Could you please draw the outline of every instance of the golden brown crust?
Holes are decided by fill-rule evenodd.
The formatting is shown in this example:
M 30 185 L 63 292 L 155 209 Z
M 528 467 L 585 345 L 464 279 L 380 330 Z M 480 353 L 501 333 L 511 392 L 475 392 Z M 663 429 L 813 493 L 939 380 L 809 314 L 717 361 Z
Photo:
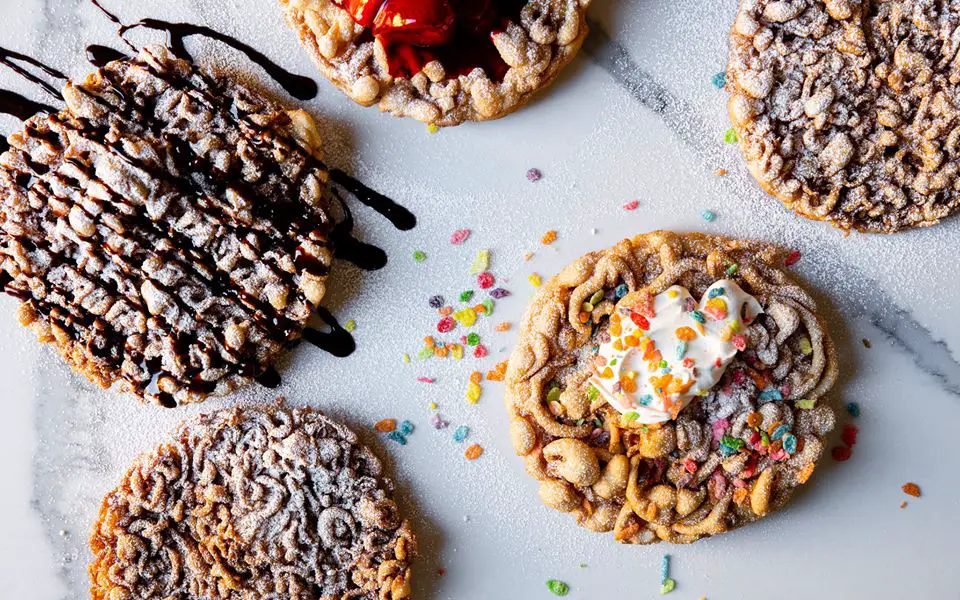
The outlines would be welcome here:
M 330 0 L 279 0 L 285 12 L 287 21 L 324 75 L 351 99 L 364 106 L 377 105 L 381 111 L 439 126 L 455 126 L 467 121 L 482 121 L 500 118 L 516 110 L 528 102 L 536 92 L 552 83 L 561 71 L 577 54 L 588 32 L 586 13 L 590 0 L 530 0 L 520 21 L 493 37 L 498 49 L 510 68 L 503 82 L 492 82 L 482 70 L 448 79 L 440 63 L 433 61 L 411 79 L 395 78 L 388 73 L 382 48 L 377 41 L 362 39 L 363 28 L 353 22 L 345 11 Z
M 597 531 L 614 531 L 615 540 L 628 543 L 689 542 L 726 531 L 760 518 L 785 504 L 795 487 L 808 479 L 823 449 L 824 437 L 833 427 L 834 414 L 823 398 L 836 379 L 837 364 L 832 342 L 815 313 L 816 303 L 778 268 L 785 254 L 773 245 L 698 234 L 658 231 L 623 241 L 608 250 L 587 253 L 550 280 L 530 302 L 507 373 L 507 402 L 514 448 L 525 459 L 528 472 L 541 482 L 540 497 L 548 506 L 574 515 L 582 526 Z M 616 299 L 628 293 L 657 294 L 678 283 L 697 295 L 722 278 L 732 278 L 763 305 L 765 314 L 744 330 L 748 348 L 734 359 L 720 383 L 706 396 L 694 400 L 675 421 L 653 426 L 630 422 L 589 389 L 591 348 L 603 337 Z M 585 301 L 593 312 L 580 314 Z

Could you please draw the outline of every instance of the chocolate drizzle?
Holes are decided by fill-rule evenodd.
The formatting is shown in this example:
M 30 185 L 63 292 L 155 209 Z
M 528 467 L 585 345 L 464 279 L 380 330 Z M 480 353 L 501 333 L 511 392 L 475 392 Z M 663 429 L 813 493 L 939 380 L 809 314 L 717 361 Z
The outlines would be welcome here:
M 373 190 L 358 180 L 335 168 L 330 170 L 331 180 L 344 188 L 362 203 L 371 208 L 389 220 L 399 230 L 410 230 L 416 226 L 416 218 L 409 210 L 382 194 Z
M 0 63 L 13 71 L 28 81 L 38 86 L 51 97 L 62 101 L 63 97 L 57 89 L 41 78 L 22 67 L 19 63 L 25 63 L 40 70 L 47 75 L 56 79 L 66 81 L 67 77 L 60 71 L 36 59 L 24 54 L 0 47 Z
M 19 119 L 24 120 L 38 113 L 45 113 L 50 114 L 58 112 L 55 107 L 42 103 L 31 100 L 15 92 L 7 90 L 0 90 L 0 113 L 11 115 Z
M 64 100 L 58 90 L 38 76 L 24 68 L 20 63 L 24 63 L 37 69 L 49 76 L 58 79 L 66 79 L 65 75 L 58 70 L 30 56 L 0 47 L 0 65 L 5 66 L 29 82 L 39 87 L 48 95 L 58 100 Z M 24 120 L 37 113 L 54 113 L 58 110 L 50 105 L 31 100 L 13 91 L 0 89 L 0 113 L 10 115 L 19 119 Z M 9 150 L 9 144 L 4 138 L 0 138 L 0 153 Z
M 86 47 L 85 52 L 88 61 L 96 67 L 101 68 L 105 66 L 110 62 L 127 58 L 127 55 L 111 47 L 102 45 L 93 44 Z
M 192 62 L 192 57 L 186 50 L 184 42 L 186 38 L 199 35 L 222 43 L 240 52 L 260 67 L 285 90 L 292 96 L 300 100 L 307 100 L 317 97 L 318 87 L 313 79 L 295 74 L 271 60 L 262 53 L 244 42 L 206 26 L 180 22 L 173 22 L 151 18 L 143 19 L 135 23 L 125 24 L 114 14 L 107 10 L 96 0 L 92 0 L 93 4 L 113 22 L 117 24 L 120 37 L 125 39 L 125 34 L 134 29 L 141 28 L 165 32 L 167 36 L 167 46 L 176 56 Z
M 108 64 L 130 58 L 114 48 L 92 44 L 85 49 L 88 60 L 100 69 L 104 91 L 93 95 L 81 85 L 75 88 L 112 115 L 102 123 L 58 115 L 55 108 L 0 89 L 0 111 L 24 120 L 37 113 L 47 113 L 47 119 L 27 122 L 26 135 L 65 149 L 67 133 L 100 141 L 109 157 L 122 162 L 195 203 L 196 208 L 222 227 L 227 227 L 257 255 L 262 245 L 281 248 L 293 254 L 296 275 L 322 277 L 328 273 L 330 253 L 365 270 L 381 269 L 388 262 L 384 250 L 353 237 L 354 218 L 339 192 L 343 190 L 390 221 L 400 231 L 416 227 L 416 217 L 407 209 L 340 170 L 330 168 L 295 141 L 282 136 L 274 124 L 266 125 L 222 93 L 229 84 L 191 67 L 189 78 L 139 63 L 174 89 L 189 89 L 195 100 L 242 131 L 253 152 L 271 155 L 278 146 L 300 163 L 292 185 L 301 187 L 308 172 L 327 172 L 331 181 L 324 196 L 340 205 L 340 218 L 305 214 L 296 195 L 262 188 L 261 182 L 291 177 L 274 159 L 256 161 L 266 174 L 252 182 L 247 174 L 215 166 L 206 155 L 196 152 L 189 137 L 165 133 L 165 122 L 155 121 L 153 99 L 142 97 L 113 72 L 124 67 Z M 10 182 L 68 208 L 69 216 L 88 220 L 98 229 L 85 240 L 100 249 L 109 264 L 124 274 L 127 282 L 87 273 L 110 294 L 127 299 L 136 311 L 150 316 L 136 290 L 147 281 L 172 301 L 180 313 L 191 314 L 193 302 L 186 301 L 179 283 L 169 287 L 139 272 L 145 261 L 158 259 L 183 270 L 187 285 L 199 285 L 236 306 L 279 347 L 290 347 L 302 339 L 339 358 L 355 351 L 354 339 L 325 308 L 313 307 L 328 329 L 307 328 L 246 290 L 211 254 L 176 229 L 143 212 L 145 208 L 106 186 L 110 197 L 97 199 L 116 210 L 101 212 L 59 196 L 63 186 L 82 191 L 90 182 L 103 186 L 86 152 L 57 164 L 36 164 L 20 152 L 28 167 L 10 172 Z M 1 272 L 3 291 L 31 305 L 38 315 L 62 330 L 99 359 L 115 365 L 131 357 L 141 373 L 117 372 L 139 393 L 144 393 L 163 406 L 177 406 L 179 396 L 168 392 L 171 375 L 157 356 L 145 359 L 129 346 L 128 333 L 85 307 L 66 301 L 74 291 L 48 279 L 48 298 L 33 297 L 26 282 Z M 216 333 L 216 353 L 194 334 L 181 335 L 174 326 L 168 333 L 179 354 L 208 353 L 212 362 L 190 367 L 176 376 L 180 389 L 203 395 L 215 392 L 218 383 L 201 378 L 203 372 L 225 368 L 272 388 L 280 384 L 280 374 L 249 351 L 228 352 L 223 330 Z M 244 43 L 203 26 L 147 19 L 128 25 L 91 0 L 118 27 L 121 38 L 134 27 L 166 31 L 171 52 L 189 61 L 183 39 L 195 35 L 203 35 L 241 51 L 296 97 L 303 99 L 316 96 L 316 83 L 286 71 Z M 59 99 L 56 89 L 19 65 L 24 62 L 50 76 L 65 79 L 64 74 L 25 55 L 0 49 L 0 62 Z M 166 151 L 155 159 L 132 153 L 121 138 L 109 142 L 110 123 L 117 123 L 150 138 Z M 75 268 L 74 259 L 19 235 L 12 239 L 32 252 L 38 250 L 54 257 L 46 272 L 62 267 Z M 137 239 L 163 241 L 150 248 L 113 247 L 103 232 L 118 227 Z M 237 220 L 226 200 L 235 193 L 250 203 L 253 221 Z M 329 248 L 326 260 L 313 255 L 313 247 Z M 6 142 L 0 139 L 0 151 L 6 150 Z M 10 239 L 10 234 L 0 230 L 0 236 Z
M 355 342 L 351 334 L 343 328 L 328 310 L 322 307 L 317 307 L 316 312 L 330 330 L 325 332 L 314 328 L 306 328 L 303 333 L 304 340 L 336 357 L 347 357 L 355 351 Z

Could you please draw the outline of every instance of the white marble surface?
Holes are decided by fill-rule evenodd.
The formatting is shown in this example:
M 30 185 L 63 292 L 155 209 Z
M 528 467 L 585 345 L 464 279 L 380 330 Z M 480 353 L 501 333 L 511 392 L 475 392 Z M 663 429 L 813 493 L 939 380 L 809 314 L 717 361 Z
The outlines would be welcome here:
M 959 598 L 960 464 L 956 432 L 960 419 L 960 311 L 957 246 L 960 218 L 932 229 L 885 237 L 848 236 L 791 215 L 755 188 L 732 147 L 723 144 L 725 96 L 708 81 L 725 63 L 726 32 L 735 9 L 735 0 L 595 0 L 591 16 L 597 26 L 585 52 L 554 87 L 523 111 L 498 122 L 428 134 L 422 126 L 356 107 L 323 82 L 319 99 L 304 104 L 325 122 L 334 163 L 348 167 L 416 211 L 421 225 L 409 233 L 396 232 L 370 212 L 357 211 L 364 237 L 388 249 L 392 262 L 382 271 L 367 274 L 339 263 L 329 305 L 340 317 L 357 319 L 358 352 L 342 361 L 309 347 L 298 348 L 284 367 L 283 393 L 295 404 L 311 403 L 362 428 L 385 416 L 411 419 L 419 426 L 408 447 L 372 440 L 397 469 L 402 499 L 424 544 L 417 580 L 417 598 L 463 600 L 549 598 L 543 581 L 554 576 L 572 584 L 571 598 L 655 598 L 662 552 L 673 554 L 674 598 Z M 401 352 L 415 352 L 435 321 L 425 302 L 434 293 L 452 294 L 468 286 L 467 265 L 478 248 L 492 248 L 495 272 L 511 276 L 514 296 L 498 305 L 497 319 L 517 320 L 529 291 L 525 276 L 533 269 L 548 276 L 580 253 L 653 228 L 699 229 L 778 241 L 804 250 L 797 272 L 818 290 L 840 348 L 843 376 L 834 396 L 862 405 L 860 441 L 849 463 L 825 462 L 809 487 L 788 510 L 743 530 L 687 547 L 624 547 L 575 527 L 571 520 L 541 506 L 519 460 L 510 451 L 499 384 L 487 384 L 479 406 L 467 406 L 462 397 L 471 363 L 400 363 Z M 272 393 L 261 389 L 183 410 L 165 411 L 96 389 L 76 377 L 13 320 L 14 301 L 0 299 L 0 379 L 5 409 L 0 450 L 5 458 L 0 503 L 0 596 L 11 598 L 80 598 L 86 595 L 87 534 L 100 500 L 136 454 L 152 445 L 184 416 L 239 402 L 270 400 Z M 0 46 L 31 52 L 76 75 L 86 71 L 81 49 L 89 42 L 115 43 L 110 26 L 85 0 L 2 0 Z M 171 0 L 160 2 L 108 1 L 128 21 L 147 15 L 204 22 L 239 36 L 296 71 L 313 73 L 271 0 Z M 446 432 L 436 433 L 428 424 L 430 400 L 456 424 L 467 423 L 488 453 L 474 465 L 466 463 Z M 262 80 L 256 68 L 214 44 L 191 44 L 199 60 Z M 558 243 L 526 264 L 521 257 L 548 228 L 560 231 Z M 483 331 L 494 352 L 483 368 L 504 357 L 512 336 Z M 901 484 L 919 482 L 925 495 L 901 511 Z M 468 244 L 454 249 L 446 240 L 458 226 L 475 230 Z M 0 86 L 37 94 L 0 69 Z M 543 170 L 545 179 L 533 185 L 523 175 L 533 165 Z M 409 258 L 416 247 L 430 255 L 421 266 Z M 621 211 L 623 201 L 640 199 L 636 213 Z M 719 215 L 711 225 L 699 218 L 706 207 Z M 433 386 L 414 381 L 418 374 L 438 378 Z M 731 172 L 723 179 L 712 174 L 721 166 Z M 16 125 L 2 118 L 5 134 Z

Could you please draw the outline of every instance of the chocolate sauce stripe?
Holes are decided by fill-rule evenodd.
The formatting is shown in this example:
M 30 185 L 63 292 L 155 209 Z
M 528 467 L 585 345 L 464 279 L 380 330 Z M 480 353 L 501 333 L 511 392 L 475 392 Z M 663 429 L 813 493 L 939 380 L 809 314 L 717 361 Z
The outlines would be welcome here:
M 193 242 L 176 230 L 170 220 L 165 221 L 166 229 L 160 228 L 160 223 L 141 216 L 137 207 L 128 202 L 123 201 L 122 195 L 111 189 L 112 196 L 120 199 L 123 204 L 137 213 L 141 227 L 149 227 L 157 237 L 175 239 L 177 249 L 188 248 L 193 248 Z M 234 288 L 236 284 L 229 275 L 214 262 L 206 259 L 203 255 L 196 253 L 191 256 L 192 260 L 202 261 L 211 272 L 225 275 L 230 284 L 223 286 L 234 293 L 234 297 L 245 303 L 255 299 L 260 303 L 257 308 L 265 312 L 273 313 L 275 317 L 283 317 L 271 307 L 268 311 L 264 309 L 265 303 L 256 299 L 247 291 L 242 289 L 238 290 Z M 178 180 L 155 169 L 150 168 L 125 154 L 122 149 L 110 146 L 100 145 L 113 156 L 158 178 L 164 177 L 167 183 L 176 187 L 179 194 L 184 197 L 193 197 L 194 195 L 184 190 Z M 273 272 L 282 279 L 286 279 L 291 287 L 296 289 L 302 300 L 306 301 L 294 280 L 285 278 L 279 273 L 286 273 L 281 270 Z M 86 132 L 71 127 L 67 124 L 58 120 L 61 125 L 74 131 L 83 136 Z M 245 235 L 239 229 L 235 229 L 237 237 L 243 244 Z M 218 225 L 231 229 L 227 223 L 219 220 Z M 204 276 L 211 284 L 215 282 Z M 124 217 L 131 218 L 130 214 Z
M 259 324 L 269 336 L 281 343 L 289 343 L 289 335 L 283 335 L 279 338 L 272 334 L 274 321 L 280 320 L 284 323 L 290 320 L 271 306 L 254 297 L 235 282 L 229 274 L 222 270 L 212 261 L 202 254 L 196 253 L 187 256 L 185 248 L 191 248 L 193 242 L 171 227 L 165 230 L 159 227 L 157 222 L 139 215 L 113 214 L 133 231 L 139 229 L 153 234 L 155 238 L 172 240 L 172 248 L 185 272 L 192 272 L 199 282 L 212 290 L 215 294 L 219 291 L 227 293 L 248 311 L 249 316 Z M 98 216 L 90 213 L 81 205 L 74 204 L 94 221 L 110 229 Z M 130 204 L 123 201 L 123 196 L 108 187 L 112 196 L 119 198 L 121 203 L 130 208 Z M 148 250 L 143 250 L 148 255 L 152 254 L 161 260 L 169 260 L 169 256 L 164 256 Z M 200 262 L 213 276 L 197 268 L 194 262 Z M 113 254 L 106 242 L 101 236 L 104 247 L 109 253 Z M 71 186 L 83 195 L 83 190 L 77 185 Z M 57 175 L 63 180 L 65 176 L 58 171 Z M 207 322 L 216 329 L 217 323 Z M 192 308 L 184 307 L 189 312 L 193 312 Z M 57 197 L 66 202 L 70 200 Z M 147 239 L 151 236 L 141 235 Z M 290 329 L 288 324 L 284 329 Z M 124 271 L 130 274 L 129 270 Z
M 168 46 L 174 54 L 180 58 L 193 61 L 184 44 L 185 38 L 197 35 L 203 36 L 220 42 L 242 53 L 252 62 L 258 65 L 286 91 L 292 96 L 300 100 L 308 100 L 317 96 L 318 86 L 313 79 L 297 75 L 287 70 L 244 42 L 205 26 L 186 23 L 177 23 L 155 19 L 144 19 L 136 23 L 121 26 L 119 30 L 121 38 L 128 31 L 137 28 L 144 28 L 167 32 Z
M 146 171 L 150 174 L 163 179 L 168 183 L 183 188 L 183 181 L 174 177 L 163 171 L 146 165 L 134 158 L 121 152 L 119 148 L 113 148 L 125 162 Z M 183 171 L 194 171 L 190 167 L 201 166 L 208 167 L 201 173 L 207 183 L 213 182 L 217 184 L 220 189 L 220 195 L 225 195 L 227 186 L 218 184 L 224 177 L 223 173 L 215 172 L 208 161 L 202 161 L 203 165 L 182 165 L 175 154 L 171 157 Z M 262 230 L 253 230 L 265 234 L 277 241 L 286 239 L 299 244 L 299 240 L 290 237 L 290 231 L 282 232 L 271 224 L 273 231 L 269 228 Z M 110 77 L 110 72 L 101 70 L 101 73 L 120 97 L 120 102 L 132 105 L 135 111 L 139 109 Z M 255 205 L 269 205 L 274 202 L 246 186 L 244 195 L 256 200 Z M 80 91 L 103 106 L 113 110 L 118 108 L 96 95 L 81 87 L 76 87 Z M 133 131 L 140 131 L 146 138 L 148 133 L 140 124 L 137 120 L 121 119 L 126 127 Z M 207 204 L 203 207 L 218 212 L 220 220 L 227 221 L 234 219 L 222 211 L 223 207 Z M 190 196 L 196 195 L 200 201 L 207 202 L 206 191 L 201 189 L 190 189 Z M 151 73 L 172 86 L 176 84 L 172 81 L 162 78 L 159 74 L 151 70 Z M 244 137 L 246 141 L 253 147 L 259 146 L 254 139 Z M 154 138 L 159 137 L 156 132 L 148 132 Z M 167 144 L 174 143 L 174 139 L 166 139 Z M 191 90 L 182 90 L 188 92 L 198 90 L 198 87 Z M 270 160 L 260 161 L 268 165 Z
M 11 115 L 21 120 L 25 120 L 37 113 L 43 113 L 54 114 L 58 111 L 55 107 L 45 104 L 33 101 L 15 92 L 7 90 L 0 90 L 0 113 Z
M 295 140 L 282 136 L 288 148 L 299 155 L 307 164 L 330 174 L 332 180 L 355 196 L 359 201 L 385 217 L 396 227 L 401 230 L 411 230 L 416 224 L 416 218 L 409 210 L 394 201 L 370 188 L 340 169 L 332 169 L 305 149 Z M 254 131 L 263 131 L 260 127 L 251 121 L 242 117 L 238 118 L 230 109 L 198 87 L 194 87 L 207 101 L 207 108 L 218 109 L 222 115 L 229 118 L 243 131 L 245 125 Z M 191 63 L 190 67 L 193 75 L 201 79 L 210 89 L 216 89 L 216 83 L 209 78 Z M 148 64 L 147 69 L 155 76 L 173 85 L 171 81 L 155 70 Z M 271 130 L 272 135 L 278 134 L 277 130 Z M 255 145 L 259 140 L 249 139 Z
M 288 334 L 284 334 L 279 340 L 271 333 L 275 328 L 275 321 L 279 318 L 286 319 L 280 315 L 274 315 L 272 321 L 262 315 L 263 309 L 250 306 L 246 303 L 253 299 L 247 295 L 241 296 L 237 294 L 237 298 L 241 307 L 245 307 L 251 319 L 258 323 L 265 333 L 270 337 L 274 337 L 278 343 L 287 344 L 291 342 Z M 216 286 L 217 284 L 208 279 L 207 275 L 196 269 L 192 262 L 184 256 L 183 252 L 180 245 L 176 243 L 174 251 L 178 254 L 185 271 L 193 271 L 198 281 L 193 281 L 194 285 L 203 284 L 205 287 Z M 128 276 L 138 280 L 141 285 L 146 280 L 135 276 L 135 270 L 121 256 L 113 252 L 102 237 L 98 235 L 103 246 L 111 257 L 111 260 Z M 169 258 L 142 248 L 138 248 L 140 259 L 145 260 L 145 257 L 152 255 L 162 260 L 169 260 Z M 193 313 L 194 309 L 184 304 L 179 296 L 166 290 L 174 299 L 181 309 L 189 313 Z M 235 359 L 233 362 L 248 371 L 256 371 L 260 367 L 259 362 L 255 365 L 244 365 L 243 361 L 231 355 Z M 169 329 L 171 336 L 178 344 L 183 345 L 184 341 L 180 338 L 179 334 L 172 325 L 168 323 Z M 68 184 L 67 187 L 71 187 L 79 190 L 79 182 L 72 184 L 66 179 L 72 179 L 58 172 L 57 175 L 60 180 Z M 93 220 L 107 227 L 100 218 L 85 211 L 82 206 L 74 204 L 73 206 L 77 206 L 82 210 Z M 206 324 L 216 331 L 218 327 L 219 323 L 208 320 L 205 320 Z M 158 233 L 157 229 L 152 221 L 147 221 L 148 225 L 154 227 L 154 232 L 158 237 L 162 237 L 162 230 Z M 116 215 L 119 219 L 128 221 L 131 217 L 127 215 Z M 111 280 L 101 278 L 101 281 L 109 286 L 114 285 Z M 46 190 L 47 196 L 58 197 L 52 191 Z M 135 305 L 143 312 L 143 306 L 138 303 L 134 302 Z M 138 382 L 130 381 L 131 384 L 142 386 L 142 382 Z M 135 230 L 137 226 L 136 224 L 129 224 L 131 230 Z M 57 197 L 63 201 L 69 203 L 68 199 Z M 120 332 L 115 332 L 124 338 L 126 336 Z M 152 283 L 161 287 L 156 281 L 151 280 Z M 134 255 L 133 260 L 138 260 L 137 255 Z M 34 192 L 38 194 L 40 190 L 35 189 Z M 283 328 L 289 330 L 289 325 Z M 220 344 L 226 349 L 226 344 Z M 257 368 L 251 370 L 251 366 Z M 85 273 L 86 277 L 91 274 Z M 62 259 L 61 262 L 67 262 Z M 214 268 L 213 272 L 217 272 Z M 120 295 L 118 290 L 117 294 Z
M 181 58 L 193 61 L 184 45 L 184 39 L 196 35 L 201 35 L 222 43 L 242 53 L 250 60 L 259 66 L 284 89 L 294 97 L 300 100 L 307 100 L 316 97 L 319 88 L 313 79 L 295 74 L 279 65 L 251 46 L 233 37 L 205 26 L 186 23 L 177 23 L 155 19 L 144 19 L 136 23 L 124 24 L 119 17 L 107 9 L 97 0 L 91 0 L 93 5 L 118 27 L 117 33 L 127 46 L 135 51 L 135 47 L 123 36 L 128 31 L 135 28 L 145 28 L 166 32 L 168 46 L 174 54 Z
M 21 53 L 3 48 L 0 48 L 0 63 L 10 69 L 23 78 L 39 87 L 50 96 L 54 98 L 62 101 L 63 97 L 58 90 L 42 79 L 19 65 L 18 62 L 25 63 L 39 69 L 44 73 L 57 79 L 66 80 L 66 76 L 58 70 L 51 67 L 36 59 Z
M 93 44 L 86 47 L 85 52 L 88 61 L 96 67 L 101 68 L 105 66 L 110 62 L 123 59 L 128 57 L 124 53 L 108 46 Z
M 266 220 L 273 227 L 274 231 L 266 230 L 254 230 L 263 232 L 285 247 L 291 250 L 289 243 L 299 247 L 301 240 L 296 236 L 301 236 L 308 227 L 312 230 L 316 228 L 307 223 L 306 216 L 290 222 L 291 226 L 285 227 L 282 233 L 270 218 Z M 172 157 L 179 168 L 185 171 L 190 171 L 199 173 L 209 185 L 216 186 L 218 191 L 215 197 L 225 196 L 228 186 L 221 184 L 223 174 L 215 170 L 213 166 L 206 160 L 194 155 L 195 160 L 190 165 L 183 165 L 177 158 L 177 152 Z M 240 185 L 236 177 L 230 187 L 242 187 L 241 195 L 250 198 L 255 208 L 275 207 L 277 202 L 266 197 L 261 193 L 245 185 Z M 124 154 L 123 158 L 135 166 L 169 182 L 182 190 L 183 185 L 182 181 L 171 177 L 166 173 L 147 166 Z M 216 205 L 212 206 L 208 204 L 204 207 L 217 211 L 224 227 L 230 227 L 229 222 L 233 219 L 224 213 L 222 208 Z M 249 136 L 242 126 L 237 128 L 248 144 L 253 148 L 261 147 L 261 140 Z M 295 207 L 294 212 L 299 214 L 312 209 L 302 203 L 288 202 Z M 150 69 L 152 74 L 173 86 L 177 84 L 173 81 L 163 78 L 161 74 Z M 258 157 L 263 168 L 272 164 L 271 158 Z M 303 179 L 293 181 L 291 188 L 299 189 L 302 185 Z M 207 108 L 215 111 L 219 106 L 208 101 Z M 192 91 L 203 92 L 200 88 L 194 86 L 190 89 L 184 89 L 188 93 Z M 109 77 L 109 73 L 104 72 L 104 76 L 112 85 L 117 86 Z M 136 124 L 135 122 L 126 122 L 127 126 L 133 129 Z M 274 173 L 279 177 L 285 177 L 277 168 Z M 313 173 L 314 171 L 304 167 L 301 172 Z M 189 190 L 193 192 L 208 192 L 202 188 L 198 190 Z M 196 193 L 203 201 L 207 201 L 201 193 Z M 312 240 L 322 246 L 326 245 L 319 240 Z M 327 272 L 313 274 L 323 276 Z M 84 90 L 91 98 L 95 96 Z M 131 100 L 120 98 L 125 103 Z M 321 221 L 323 215 L 316 215 Z M 167 140 L 169 145 L 175 140 Z M 237 235 L 241 240 L 245 236 Z M 240 232 L 239 226 L 235 231 Z
M 144 282 L 148 280 L 173 298 L 181 310 L 191 314 L 195 314 L 195 309 L 189 306 L 177 295 L 155 280 L 139 277 L 136 269 L 129 264 L 127 257 L 114 252 L 103 237 L 98 233 L 98 238 L 110 259 L 126 276 L 133 280 L 132 284 L 139 288 Z M 118 330 L 95 314 L 89 311 L 85 314 L 72 310 L 74 306 L 84 308 L 79 302 L 71 306 L 56 304 L 59 309 L 67 311 L 75 317 L 82 318 L 90 329 L 93 324 L 100 323 L 113 331 L 114 344 L 121 343 L 125 346 L 128 335 L 124 332 Z M 138 301 L 123 295 L 116 286 L 114 281 L 101 276 L 98 278 L 101 283 L 111 289 L 116 296 L 122 298 L 139 310 L 144 317 L 156 316 L 151 314 Z M 182 332 L 178 331 L 171 323 L 163 319 L 167 326 L 165 331 L 177 346 L 190 345 L 203 342 L 199 339 L 188 340 L 181 338 Z M 228 351 L 227 344 L 221 343 L 222 347 L 233 363 L 242 370 L 260 366 L 258 361 L 250 364 Z M 146 249 L 137 248 L 138 254 L 131 255 L 130 260 L 145 260 L 151 255 L 162 260 L 166 257 Z M 58 290 L 65 297 L 76 296 L 71 291 L 56 285 L 46 280 L 46 284 Z M 59 259 L 55 264 L 72 264 L 64 255 L 46 249 L 50 254 Z M 204 322 L 214 333 L 222 323 L 210 320 Z M 194 368 L 187 372 L 192 379 L 196 379 L 203 370 Z M 124 376 L 131 385 L 142 388 L 144 382 L 132 380 L 128 377 Z M 171 373 L 160 371 L 151 374 L 152 376 L 161 375 L 175 376 Z M 83 344 L 89 344 L 79 339 L 75 335 L 75 342 Z M 83 271 L 84 277 L 91 277 L 89 272 Z M 92 218 L 102 224 L 102 221 L 87 213 Z M 63 201 L 69 201 L 61 197 L 53 196 Z M 269 335 L 269 329 L 265 327 L 264 331 Z M 217 356 L 217 360 L 222 360 L 223 356 Z M 39 300 L 34 297 L 30 300 Z

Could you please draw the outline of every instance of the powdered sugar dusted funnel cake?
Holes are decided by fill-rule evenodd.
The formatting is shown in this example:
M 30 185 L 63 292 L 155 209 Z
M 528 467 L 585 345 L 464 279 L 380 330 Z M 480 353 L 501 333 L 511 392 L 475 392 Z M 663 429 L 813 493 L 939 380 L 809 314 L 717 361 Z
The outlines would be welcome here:
M 891 232 L 907 228 L 931 226 L 960 209 L 957 161 L 960 156 L 960 132 L 957 128 L 960 75 L 955 57 L 960 18 L 957 1 L 919 2 L 908 0 L 742 0 L 730 36 L 730 56 L 728 70 L 729 112 L 751 173 L 767 191 L 804 217 L 827 221 L 840 228 L 876 232 Z
M 588 31 L 585 13 L 590 0 L 489 0 L 478 2 L 462 0 L 280 0 L 288 21 L 315 60 L 323 74 L 352 99 L 365 106 L 376 105 L 383 111 L 442 127 L 503 117 L 526 103 L 536 91 L 550 84 L 578 51 Z
M 836 353 L 811 297 L 778 268 L 788 254 L 771 245 L 712 236 L 659 231 L 625 240 L 610 249 L 585 255 L 548 282 L 530 303 L 507 373 L 507 404 L 511 417 L 510 435 L 517 453 L 525 458 L 528 472 L 540 481 L 540 497 L 547 506 L 574 515 L 582 526 L 601 532 L 613 531 L 616 540 L 625 543 L 690 542 L 739 527 L 784 506 L 797 486 L 808 481 L 824 448 L 824 436 L 834 427 L 834 414 L 825 397 L 837 377 Z
M 312 410 L 277 407 L 222 410 L 185 421 L 166 442 L 138 458 L 121 483 L 105 497 L 90 542 L 94 558 L 90 567 L 91 595 L 96 600 L 162 598 L 236 600 L 258 598 L 357 600 L 402 600 L 410 596 L 410 562 L 415 552 L 415 538 L 392 500 L 393 483 L 385 477 L 381 463 L 349 430 Z

